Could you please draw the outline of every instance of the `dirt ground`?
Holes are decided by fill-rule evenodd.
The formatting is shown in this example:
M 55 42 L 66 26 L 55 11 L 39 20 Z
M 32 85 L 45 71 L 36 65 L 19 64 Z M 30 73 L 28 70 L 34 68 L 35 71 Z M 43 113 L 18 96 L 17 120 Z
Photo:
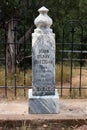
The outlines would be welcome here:
M 28 99 L 25 98 L 25 99 L 10 100 L 6 99 L 3 101 L 4 100 L 0 100 L 0 123 L 3 122 L 4 126 L 2 126 L 0 130 L 87 130 L 87 99 L 60 99 L 59 102 L 60 111 L 59 114 L 29 114 L 28 111 Z M 23 121 L 22 125 L 16 127 L 16 124 L 11 122 L 15 122 L 14 121 L 18 122 L 19 121 Z M 27 125 L 26 122 L 26 121 L 28 121 Z
M 60 113 L 52 117 L 61 117 L 61 118 L 66 116 L 67 117 L 73 117 L 71 116 L 79 117 L 87 117 L 87 99 L 61 99 L 61 97 L 59 101 Z M 4 114 L 2 115 L 7 114 L 13 115 L 16 114 L 21 114 L 28 115 L 28 116 L 32 114 L 28 114 L 28 98 L 23 98 L 11 99 L 11 100 L 6 98 L 3 100 L 4 99 L 0 100 L 0 114 Z M 48 116 L 49 118 L 51 117 L 49 116 Z M 33 117 L 32 115 L 31 117 Z

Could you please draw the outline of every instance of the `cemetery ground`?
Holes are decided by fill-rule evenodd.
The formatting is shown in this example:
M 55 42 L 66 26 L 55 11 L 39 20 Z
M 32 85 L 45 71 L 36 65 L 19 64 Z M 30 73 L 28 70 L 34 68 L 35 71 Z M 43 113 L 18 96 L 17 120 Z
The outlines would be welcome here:
M 27 96 L 28 88 L 26 88 L 26 95 L 24 98 L 24 89 L 22 88 L 17 88 L 17 94 L 15 98 L 14 93 L 14 88 L 7 88 L 7 97 L 5 97 L 5 90 L 4 88 L 0 88 L 0 130 L 87 130 L 87 91 L 86 89 L 82 89 L 82 95 L 80 98 L 78 91 L 78 89 L 72 89 L 72 93 L 70 98 L 70 90 L 68 89 L 64 89 L 63 87 L 63 94 L 62 98 L 60 95 L 60 113 L 58 114 L 48 114 L 42 115 L 40 114 L 36 115 L 28 114 L 28 100 Z M 70 83 L 70 67 L 66 66 L 64 66 L 63 83 L 64 86 L 68 86 Z M 72 84 L 74 87 L 79 86 L 79 68 L 77 67 L 73 67 L 73 71 Z M 56 65 L 56 85 L 58 89 L 59 88 L 60 84 L 61 76 L 61 72 L 60 65 Z M 87 81 L 87 71 L 86 67 L 83 67 L 82 70 L 82 86 L 86 87 Z M 23 85 L 23 72 L 18 70 L 17 77 L 17 85 Z M 26 74 L 26 81 L 28 87 L 28 83 L 31 87 L 31 70 L 28 70 Z M 8 85 L 10 86 L 14 84 L 14 81 L 11 73 L 8 77 Z M 0 75 L 2 75 L 2 80 L 0 80 L 0 84 L 4 85 L 4 78 L 3 78 L 5 75 L 4 70 L 5 69 L 1 68 Z M 60 94 L 60 89 L 59 89 L 58 90 Z
M 58 114 L 28 114 L 28 98 L 18 97 L 13 99 L 9 98 L 4 98 L 4 101 L 1 97 L 0 100 L 0 130 L 87 130 L 87 99 L 64 99 L 60 98 L 60 113 Z

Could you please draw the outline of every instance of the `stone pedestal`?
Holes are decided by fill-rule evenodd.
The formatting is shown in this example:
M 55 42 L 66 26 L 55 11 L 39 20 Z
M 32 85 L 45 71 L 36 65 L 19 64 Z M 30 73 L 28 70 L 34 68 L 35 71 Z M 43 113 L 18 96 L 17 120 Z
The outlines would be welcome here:
M 43 96 L 33 96 L 32 93 L 32 89 L 30 89 L 28 93 L 29 95 L 29 113 L 32 114 L 54 114 L 59 112 L 59 96 L 57 90 L 55 90 L 55 95 Z
M 56 86 L 55 88 L 55 35 L 50 28 L 50 27 L 52 24 L 52 19 L 47 15 L 48 9 L 44 7 L 43 7 L 38 10 L 40 14 L 39 15 L 35 20 L 34 22 L 37 28 L 35 29 L 33 34 L 32 35 L 32 90 L 29 90 L 29 113 L 34 113 L 34 114 L 38 113 L 42 114 L 47 113 L 58 113 L 59 111 L 59 107 L 58 109 L 59 104 L 58 103 L 59 97 L 57 93 L 57 90 L 55 90 Z

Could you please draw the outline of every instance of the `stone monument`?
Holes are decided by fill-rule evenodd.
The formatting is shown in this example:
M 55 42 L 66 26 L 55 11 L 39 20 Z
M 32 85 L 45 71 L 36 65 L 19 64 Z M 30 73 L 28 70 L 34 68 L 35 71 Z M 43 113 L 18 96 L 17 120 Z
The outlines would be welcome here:
M 52 19 L 47 15 L 48 9 L 44 7 L 42 7 L 38 10 L 40 14 L 39 15 L 35 20 L 34 23 L 35 24 L 37 28 L 35 29 L 33 34 L 32 35 L 32 89 L 30 89 L 28 94 L 29 96 L 29 113 L 36 114 L 58 113 L 59 111 L 59 98 L 58 93 L 56 88 L 55 90 L 55 35 L 50 28 L 50 27 L 52 24 Z

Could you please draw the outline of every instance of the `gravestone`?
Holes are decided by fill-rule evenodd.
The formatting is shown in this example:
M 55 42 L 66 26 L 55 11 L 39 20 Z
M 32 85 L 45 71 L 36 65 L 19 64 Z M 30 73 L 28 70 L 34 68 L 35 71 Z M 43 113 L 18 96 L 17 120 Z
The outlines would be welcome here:
M 29 90 L 29 113 L 37 114 L 52 113 L 58 113 L 59 111 L 59 106 L 58 102 L 59 98 L 58 93 L 56 88 L 55 90 L 55 35 L 50 28 L 50 27 L 52 24 L 52 19 L 47 15 L 48 9 L 44 7 L 42 7 L 38 10 L 40 14 L 39 15 L 35 20 L 34 23 L 35 24 L 37 28 L 35 29 L 33 34 L 32 35 L 32 89 Z

